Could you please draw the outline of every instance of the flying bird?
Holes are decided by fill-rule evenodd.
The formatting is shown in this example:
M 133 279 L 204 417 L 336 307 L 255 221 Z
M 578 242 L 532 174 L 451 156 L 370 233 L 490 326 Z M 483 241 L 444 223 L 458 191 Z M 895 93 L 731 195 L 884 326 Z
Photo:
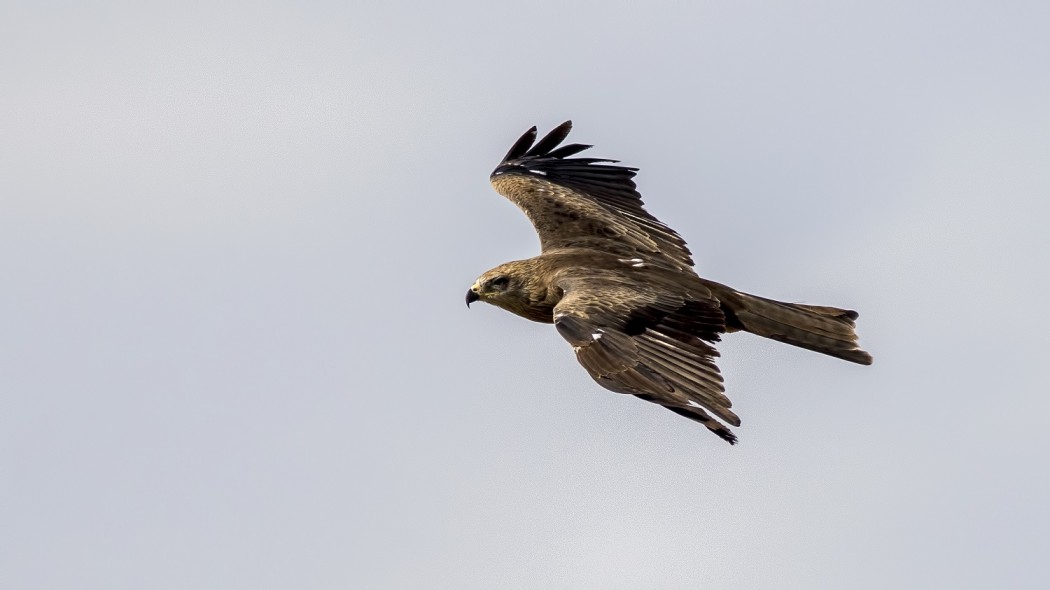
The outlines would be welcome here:
M 728 426 L 740 426 L 740 420 L 731 408 L 715 358 L 720 355 L 714 347 L 721 334 L 741 330 L 863 365 L 872 364 L 872 356 L 858 347 L 855 311 L 830 307 L 781 302 L 745 293 L 697 276 L 689 248 L 679 234 L 646 211 L 633 179 L 638 169 L 618 165 L 616 160 L 573 156 L 593 146 L 580 144 L 560 145 L 571 131 L 572 121 L 565 121 L 536 143 L 537 129 L 533 126 L 513 145 L 489 178 L 496 191 L 516 204 L 532 222 L 541 242 L 541 254 L 529 259 L 505 263 L 482 274 L 466 293 L 466 304 L 483 301 L 530 320 L 551 324 L 571 344 L 578 361 L 598 384 L 614 392 L 631 394 L 698 422 L 732 445 L 738 439 Z

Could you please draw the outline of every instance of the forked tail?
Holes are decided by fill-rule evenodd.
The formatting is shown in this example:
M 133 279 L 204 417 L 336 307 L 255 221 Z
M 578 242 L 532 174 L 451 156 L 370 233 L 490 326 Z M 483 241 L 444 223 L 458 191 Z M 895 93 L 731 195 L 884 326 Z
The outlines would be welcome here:
M 855 330 L 855 321 L 858 317 L 858 312 L 831 307 L 781 302 L 740 292 L 718 284 L 716 292 L 721 301 L 729 331 L 739 329 L 782 342 L 864 365 L 870 365 L 873 360 L 871 355 L 858 347 L 858 337 Z

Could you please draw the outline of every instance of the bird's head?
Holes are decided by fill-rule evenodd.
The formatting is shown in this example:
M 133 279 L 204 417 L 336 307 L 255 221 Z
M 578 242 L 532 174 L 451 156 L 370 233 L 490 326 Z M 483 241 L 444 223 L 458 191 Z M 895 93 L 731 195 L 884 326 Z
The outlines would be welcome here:
M 480 276 L 467 293 L 466 300 L 468 306 L 475 301 L 483 301 L 530 320 L 545 323 L 552 323 L 553 307 L 557 301 L 550 298 L 560 293 L 559 289 L 550 287 L 548 273 L 544 273 L 542 265 L 538 258 L 506 263 L 486 272 Z
M 553 323 L 553 308 L 561 298 L 563 291 L 552 282 L 554 275 L 550 272 L 549 265 L 542 256 L 529 259 L 505 263 L 482 274 L 467 292 L 466 301 L 468 306 L 475 301 L 483 301 L 527 319 L 543 323 Z
M 482 274 L 471 287 L 466 296 L 467 306 L 476 301 L 481 301 L 511 310 L 520 301 L 527 298 L 525 292 L 526 282 L 521 275 L 519 270 L 511 264 L 504 264 Z

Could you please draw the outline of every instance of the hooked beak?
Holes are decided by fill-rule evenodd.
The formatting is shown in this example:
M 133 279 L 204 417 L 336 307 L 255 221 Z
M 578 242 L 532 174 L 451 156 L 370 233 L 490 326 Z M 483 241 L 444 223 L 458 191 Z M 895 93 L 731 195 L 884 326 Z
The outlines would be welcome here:
M 471 303 L 479 300 L 480 296 L 474 288 L 471 288 L 466 295 L 466 304 L 469 309 Z

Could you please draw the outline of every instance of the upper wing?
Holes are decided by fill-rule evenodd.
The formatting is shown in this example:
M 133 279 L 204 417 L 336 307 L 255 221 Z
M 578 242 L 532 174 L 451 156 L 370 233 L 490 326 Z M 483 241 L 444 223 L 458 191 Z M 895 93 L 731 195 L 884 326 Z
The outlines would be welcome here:
M 573 143 L 557 148 L 571 130 L 571 121 L 566 121 L 534 145 L 537 130 L 534 126 L 517 141 L 491 175 L 490 180 L 497 191 L 518 205 L 532 221 L 540 238 L 542 251 L 562 247 L 588 247 L 616 253 L 628 258 L 640 256 L 651 262 L 677 269 L 687 269 L 693 265 L 690 253 L 683 239 L 673 230 L 645 211 L 633 178 L 637 169 L 613 165 L 615 160 L 569 157 L 592 146 Z
M 725 330 L 725 317 L 717 302 L 702 284 L 686 290 L 669 289 L 657 282 L 638 283 L 609 271 L 586 271 L 558 280 L 558 286 L 564 290 L 564 296 L 554 309 L 554 323 L 560 334 L 573 345 L 578 360 L 601 386 L 617 392 L 633 394 L 697 421 L 730 443 L 737 441 L 735 435 L 707 411 L 733 426 L 739 426 L 740 420 L 730 409 L 731 403 L 724 393 L 723 380 L 713 360 L 719 355 L 712 345 Z

